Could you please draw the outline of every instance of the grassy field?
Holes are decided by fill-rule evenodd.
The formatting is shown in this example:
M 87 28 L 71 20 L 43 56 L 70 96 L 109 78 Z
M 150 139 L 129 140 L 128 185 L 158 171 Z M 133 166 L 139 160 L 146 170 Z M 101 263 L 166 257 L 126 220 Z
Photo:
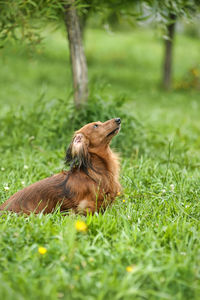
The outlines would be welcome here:
M 6 214 L 0 217 L 0 299 L 53 299 L 118 299 L 200 299 L 200 176 L 199 172 L 200 126 L 200 91 L 188 87 L 185 83 L 190 69 L 198 68 L 200 59 L 200 46 L 198 40 L 184 35 L 177 35 L 174 56 L 174 90 L 165 93 L 160 87 L 162 55 L 162 42 L 153 31 L 142 29 L 126 32 L 109 34 L 103 31 L 89 29 L 85 36 L 85 45 L 89 68 L 91 94 L 90 101 L 85 113 L 75 112 L 71 100 L 72 85 L 67 46 L 65 35 L 58 32 L 47 34 L 44 46 L 31 56 L 24 45 L 11 45 L 0 51 L 0 71 L 1 75 L 0 88 L 0 152 L 1 156 L 0 169 L 0 203 L 23 187 L 63 169 L 63 159 L 66 147 L 74 130 L 91 120 L 102 120 L 120 116 L 122 120 L 122 130 L 113 142 L 113 146 L 121 155 L 121 181 L 123 188 L 123 195 L 103 214 L 84 217 L 71 215 L 63 216 L 58 212 L 51 215 L 42 215 L 25 217 L 12 214 Z M 75 225 L 77 220 L 82 220 L 89 226 L 86 233 L 76 231 Z M 44 255 L 38 252 L 38 247 L 45 247 L 47 251 Z M 185 88 L 177 89 L 180 84 Z

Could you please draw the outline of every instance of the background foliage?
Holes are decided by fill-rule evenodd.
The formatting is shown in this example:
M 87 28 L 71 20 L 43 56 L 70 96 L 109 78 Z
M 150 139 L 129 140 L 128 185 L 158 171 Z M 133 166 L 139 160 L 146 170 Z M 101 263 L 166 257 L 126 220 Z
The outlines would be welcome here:
M 51 215 L 42 215 L 26 217 L 9 213 L 0 216 L 0 298 L 5 299 L 171 299 L 200 299 L 200 253 L 199 224 L 200 210 L 199 167 L 200 129 L 199 112 L 199 86 L 191 82 L 199 82 L 199 41 L 197 35 L 192 35 L 182 27 L 176 38 L 174 75 L 175 79 L 173 89 L 167 93 L 159 87 L 160 69 L 162 58 L 162 41 L 159 35 L 145 27 L 133 29 L 125 27 L 117 31 L 100 28 L 88 28 L 85 32 L 85 48 L 89 66 L 90 94 L 88 103 L 83 111 L 75 111 L 72 101 L 71 77 L 65 33 L 60 31 L 52 31 L 50 24 L 43 32 L 44 44 L 31 53 L 27 46 L 9 42 L 1 51 L 0 62 L 1 69 L 0 94 L 1 107 L 0 114 L 0 176 L 0 202 L 4 201 L 16 191 L 40 179 L 62 170 L 66 147 L 70 140 L 74 130 L 88 122 L 117 117 L 122 118 L 122 129 L 119 135 L 113 139 L 112 145 L 121 155 L 121 181 L 124 193 L 117 199 L 115 204 L 103 214 L 84 217 L 71 215 L 63 216 L 59 211 Z M 85 234 L 77 232 L 74 225 L 78 218 L 87 223 L 88 230 Z M 43 256 L 37 251 L 40 246 L 47 248 L 47 253 Z M 131 272 L 127 271 L 127 266 L 131 267 Z M 95 21 L 89 20 L 88 25 Z

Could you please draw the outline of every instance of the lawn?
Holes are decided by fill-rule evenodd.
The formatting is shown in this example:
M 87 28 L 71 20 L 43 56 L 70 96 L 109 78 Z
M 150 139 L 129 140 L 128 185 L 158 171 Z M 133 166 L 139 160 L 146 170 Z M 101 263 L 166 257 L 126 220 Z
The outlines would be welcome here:
M 90 100 L 86 113 L 75 112 L 71 100 L 72 87 L 67 44 L 64 33 L 46 31 L 44 44 L 31 53 L 26 46 L 18 44 L 9 45 L 0 52 L 0 101 L 1 105 L 0 116 L 0 179 L 0 203 L 19 189 L 65 168 L 63 161 L 65 150 L 74 130 L 91 120 L 103 120 L 120 116 L 122 120 L 122 131 L 113 141 L 113 146 L 121 155 L 121 181 L 123 188 L 123 195 L 119 196 L 114 205 L 103 214 L 84 217 L 71 214 L 63 216 L 59 211 L 51 215 L 31 215 L 27 217 L 8 213 L 0 216 L 0 299 L 85 299 L 89 300 L 112 299 L 200 299 L 200 167 L 199 157 L 200 141 L 200 92 L 190 87 L 179 89 L 175 87 L 185 82 L 190 74 L 190 69 L 199 67 L 200 51 L 199 40 L 182 34 L 176 35 L 176 46 L 174 50 L 174 89 L 165 93 L 160 87 L 162 56 L 162 41 L 153 30 L 140 28 L 130 31 L 108 33 L 98 29 L 88 29 L 85 35 L 85 46 L 89 68 L 90 86 L 91 91 Z M 85 232 L 78 232 L 75 227 L 76 220 L 83 220 L 89 229 Z M 47 251 L 44 255 L 38 252 L 39 247 L 45 247 Z

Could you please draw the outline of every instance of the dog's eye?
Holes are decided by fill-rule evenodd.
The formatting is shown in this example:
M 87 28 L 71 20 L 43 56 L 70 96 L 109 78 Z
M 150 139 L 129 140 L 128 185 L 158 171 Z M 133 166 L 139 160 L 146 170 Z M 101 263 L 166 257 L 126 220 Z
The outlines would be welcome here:
M 96 124 L 94 124 L 93 127 L 96 128 L 99 126 Z

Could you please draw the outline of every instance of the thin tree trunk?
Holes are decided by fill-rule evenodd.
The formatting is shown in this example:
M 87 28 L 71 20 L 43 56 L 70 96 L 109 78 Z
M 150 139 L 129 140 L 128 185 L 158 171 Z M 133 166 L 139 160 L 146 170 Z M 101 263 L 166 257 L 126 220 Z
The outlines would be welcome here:
M 165 42 L 165 51 L 164 60 L 163 79 L 163 84 L 164 88 L 168 90 L 169 89 L 171 88 L 172 78 L 172 53 L 174 41 L 175 25 L 176 16 L 174 14 L 170 14 L 170 23 L 167 27 L 167 30 L 168 38 Z
M 82 36 L 80 26 L 79 18 L 76 9 L 75 4 L 75 0 L 69 0 L 70 4 L 65 6 L 65 22 L 67 31 L 70 50 L 70 56 L 72 68 L 73 81 L 74 91 L 74 101 L 77 108 L 78 108 L 86 102 L 88 97 L 88 77 L 87 66 L 82 40 Z

